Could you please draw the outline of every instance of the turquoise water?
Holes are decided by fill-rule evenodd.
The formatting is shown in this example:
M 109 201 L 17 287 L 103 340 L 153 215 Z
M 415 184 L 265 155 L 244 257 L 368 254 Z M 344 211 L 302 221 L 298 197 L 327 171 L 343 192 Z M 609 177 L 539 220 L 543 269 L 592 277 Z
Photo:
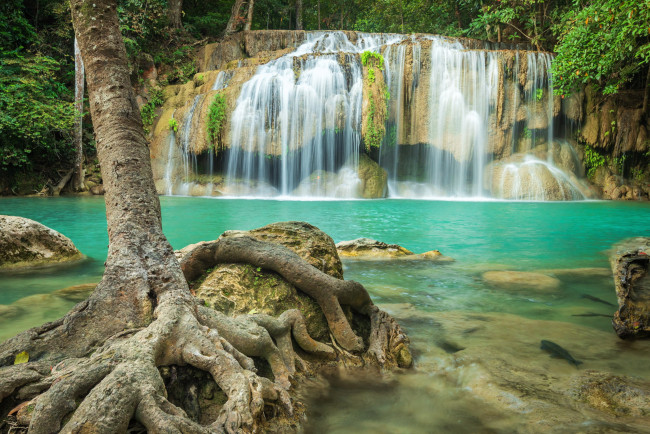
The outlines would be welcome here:
M 590 202 L 549 203 L 388 200 L 358 201 L 296 201 L 216 199 L 173 197 L 161 197 L 164 230 L 175 249 L 203 240 L 215 239 L 225 230 L 235 229 L 246 230 L 283 220 L 304 220 L 320 228 L 338 241 L 366 237 L 399 244 L 417 253 L 435 249 L 454 259 L 453 263 L 399 262 L 345 262 L 345 277 L 363 282 L 377 302 L 393 310 L 399 319 L 402 307 L 414 308 L 422 318 L 417 320 L 401 313 L 406 328 L 413 338 L 414 351 L 425 372 L 429 356 L 438 344 L 432 337 L 431 321 L 426 315 L 453 311 L 510 313 L 527 320 L 552 320 L 561 325 L 578 325 L 612 335 L 609 318 L 573 316 L 589 312 L 612 315 L 614 307 L 584 299 L 582 295 L 589 294 L 615 304 L 612 276 L 584 274 L 571 277 L 558 274 L 562 285 L 560 291 L 542 292 L 529 290 L 507 291 L 486 284 L 481 277 L 484 272 L 494 270 L 532 271 L 589 267 L 609 268 L 606 251 L 616 242 L 631 236 L 650 236 L 650 203 Z M 102 197 L 83 198 L 0 198 L 0 214 L 18 215 L 34 219 L 67 235 L 87 257 L 86 261 L 68 266 L 0 274 L 0 305 L 31 305 L 30 314 L 0 321 L 0 341 L 24 329 L 58 317 L 75 303 L 58 299 L 29 297 L 73 285 L 99 281 L 107 251 L 105 211 Z M 434 416 L 448 427 L 460 420 L 469 427 L 485 426 L 487 419 L 508 428 L 510 418 L 491 409 L 469 419 L 458 415 L 467 414 L 467 406 L 477 406 L 453 392 L 447 413 Z M 349 427 L 356 413 L 350 400 L 339 400 L 312 415 L 312 419 L 330 427 L 331 431 L 346 432 L 341 426 Z M 363 387 L 345 392 L 364 401 L 377 395 L 376 390 Z M 412 379 L 397 386 L 396 396 L 413 396 Z M 440 391 L 435 388 L 418 395 L 425 403 L 440 399 Z M 425 432 L 431 421 L 427 419 L 412 426 L 412 432 Z M 391 401 L 374 398 L 379 409 L 392 406 Z M 365 420 L 382 421 L 375 408 L 375 413 L 366 413 Z M 359 425 L 358 430 L 375 431 L 376 425 Z M 612 359 L 610 365 L 615 366 L 619 361 Z

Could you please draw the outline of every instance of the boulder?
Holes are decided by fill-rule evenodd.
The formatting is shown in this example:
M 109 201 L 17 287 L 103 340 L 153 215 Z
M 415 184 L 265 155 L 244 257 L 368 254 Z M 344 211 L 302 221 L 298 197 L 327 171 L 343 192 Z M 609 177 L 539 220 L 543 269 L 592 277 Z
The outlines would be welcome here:
M 650 276 L 648 272 L 650 268 L 650 237 L 639 237 L 626 240 L 615 246 L 610 257 L 610 262 L 614 276 L 615 287 L 619 308 L 615 314 L 612 323 L 615 331 L 620 338 L 645 338 L 650 337 Z
M 63 262 L 80 259 L 82 255 L 74 245 L 72 241 L 58 232 L 30 219 L 20 217 L 0 215 L 0 269 L 24 267 Z
M 576 200 L 585 198 L 575 177 L 566 173 L 549 163 L 529 155 L 521 154 L 515 154 L 508 159 L 496 161 L 487 167 L 485 180 L 487 189 L 491 191 L 493 196 L 505 199 L 542 200 L 558 201 L 563 200 Z
M 542 292 L 555 292 L 560 289 L 561 283 L 559 279 L 540 273 L 532 272 L 510 271 L 490 271 L 483 273 L 482 277 L 485 282 L 493 286 L 508 290 L 532 290 Z
M 329 340 L 329 328 L 320 308 L 315 300 L 298 290 L 276 273 L 241 264 L 219 265 L 200 281 L 193 284 L 196 297 L 204 300 L 208 305 L 229 315 L 248 313 L 261 313 L 276 316 L 291 308 L 298 308 L 306 319 L 308 331 L 312 337 L 318 340 Z M 303 222 L 283 222 L 272 224 L 246 233 L 259 239 L 282 244 L 296 253 L 310 264 L 324 272 L 338 278 L 343 278 L 342 265 L 338 256 L 334 242 L 329 236 L 315 227 Z M 235 235 L 239 231 L 229 231 L 224 233 L 224 237 Z M 192 246 L 189 246 L 179 252 L 180 255 Z
M 378 164 L 365 154 L 361 154 L 359 157 L 358 170 L 358 176 L 362 183 L 361 190 L 361 197 L 368 199 L 375 198 L 385 198 L 388 190 L 387 185 L 388 176 L 386 170 L 379 166 Z
M 404 259 L 413 260 L 446 261 L 453 261 L 453 259 L 442 255 L 438 250 L 433 250 L 419 254 L 417 254 L 397 244 L 389 244 L 368 238 L 357 238 L 359 239 L 339 242 L 336 246 L 338 253 L 340 257 L 369 260 Z

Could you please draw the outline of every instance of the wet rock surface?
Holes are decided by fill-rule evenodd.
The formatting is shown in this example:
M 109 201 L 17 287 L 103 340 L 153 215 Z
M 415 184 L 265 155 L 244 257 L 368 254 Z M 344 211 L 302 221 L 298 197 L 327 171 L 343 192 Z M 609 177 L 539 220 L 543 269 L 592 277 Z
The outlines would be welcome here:
M 610 258 L 615 283 L 615 287 L 619 308 L 615 315 L 612 323 L 617 334 L 622 338 L 650 338 L 650 273 L 650 238 L 640 237 L 623 241 L 613 248 Z
M 0 215 L 0 269 L 28 267 L 79 259 L 83 256 L 75 247 L 72 241 L 58 232 L 30 219 L 20 217 Z
M 479 418 L 483 427 L 493 423 L 495 412 L 518 418 L 514 421 L 503 418 L 504 426 L 496 430 L 508 432 L 514 427 L 514 431 L 526 433 L 553 432 L 646 432 L 650 422 L 650 383 L 647 371 L 647 355 L 650 351 L 650 342 L 641 340 L 626 342 L 619 340 L 614 333 L 560 321 L 537 320 L 511 314 L 461 311 L 425 312 L 409 304 L 384 305 L 384 308 L 410 328 L 414 347 L 421 349 L 415 363 L 421 375 L 425 375 L 436 390 L 464 390 L 477 401 L 475 417 Z M 547 340 L 559 345 L 582 363 L 577 367 L 562 358 L 555 358 L 540 348 L 540 340 Z M 428 347 L 424 344 L 435 334 L 435 345 Z M 421 385 L 423 381 L 415 378 L 411 382 Z
M 545 274 L 534 272 L 512 271 L 489 271 L 482 274 L 482 277 L 485 282 L 493 286 L 508 290 L 531 290 L 543 292 L 555 292 L 559 290 L 561 286 L 560 280 L 554 277 Z
M 423 260 L 447 262 L 453 261 L 453 259 L 443 255 L 437 250 L 433 250 L 417 254 L 397 244 L 390 244 L 368 238 L 360 238 L 352 240 L 343 241 L 336 244 L 336 248 L 340 257 L 345 258 L 367 260 L 405 259 L 412 260 Z

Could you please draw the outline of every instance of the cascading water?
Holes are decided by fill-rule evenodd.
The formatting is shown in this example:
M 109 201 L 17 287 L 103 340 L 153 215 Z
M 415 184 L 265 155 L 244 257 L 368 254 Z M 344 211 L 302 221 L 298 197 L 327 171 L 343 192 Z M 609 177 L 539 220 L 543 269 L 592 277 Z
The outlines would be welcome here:
M 391 197 L 499 198 L 537 200 L 572 200 L 584 198 L 571 146 L 554 139 L 558 129 L 554 122 L 560 114 L 559 101 L 553 97 L 550 54 L 527 51 L 498 51 L 465 46 L 459 41 L 441 37 L 318 32 L 304 34 L 304 40 L 294 51 L 262 65 L 243 79 L 238 70 L 247 70 L 246 62 L 240 62 L 239 68 L 219 71 L 211 88 L 237 97 L 228 115 L 227 145 L 217 154 L 212 146 L 203 147 L 200 165 L 192 147 L 194 131 L 200 126 L 193 120 L 203 93 L 187 103 L 180 130 L 170 145 L 169 158 L 178 161 L 179 169 L 165 168 L 165 193 L 266 197 L 270 196 L 361 197 L 370 171 L 381 180 L 381 169 L 361 169 L 359 156 L 365 152 L 385 170 L 384 185 Z M 388 94 L 385 133 L 380 149 L 361 149 L 364 115 L 364 71 L 360 54 L 368 50 L 382 53 L 384 57 L 383 80 Z M 194 184 L 199 165 L 207 176 L 208 184 Z M 213 175 L 216 161 L 223 167 L 223 179 Z M 171 175 L 183 179 L 172 183 Z
M 321 196 L 344 195 L 357 196 L 353 189 L 337 188 L 329 184 L 337 184 L 340 177 L 334 176 L 344 165 L 356 168 L 359 153 L 362 95 L 362 73 L 358 53 L 371 49 L 378 49 L 386 40 L 381 36 L 361 35 L 357 44 L 352 44 L 345 34 L 337 32 L 324 34 L 308 34 L 307 39 L 296 51 L 260 67 L 252 78 L 244 84 L 232 115 L 231 138 L 232 145 L 227 157 L 226 190 L 228 194 Z M 339 56 L 343 56 L 346 61 L 339 63 Z

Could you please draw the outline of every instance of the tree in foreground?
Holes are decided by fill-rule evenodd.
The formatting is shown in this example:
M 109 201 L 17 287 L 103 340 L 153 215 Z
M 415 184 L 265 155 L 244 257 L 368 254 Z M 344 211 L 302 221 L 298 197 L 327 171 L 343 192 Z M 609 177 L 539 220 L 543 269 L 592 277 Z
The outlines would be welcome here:
M 286 248 L 242 234 L 195 246 L 180 264 L 162 231 L 160 207 L 153 181 L 148 148 L 131 84 L 124 45 L 119 31 L 115 0 L 70 0 L 75 31 L 85 65 L 91 111 L 104 183 L 109 244 L 104 276 L 92 295 L 59 320 L 21 333 L 0 346 L 0 410 L 3 414 L 20 403 L 29 402 L 29 433 L 76 432 L 124 432 L 133 418 L 151 432 L 177 433 L 230 432 L 255 430 L 263 421 L 265 404 L 273 402 L 282 414 L 290 416 L 294 410 L 289 394 L 290 378 L 294 373 L 295 341 L 305 352 L 331 359 L 344 352 L 368 353 L 380 366 L 390 359 L 393 349 L 407 340 L 394 320 L 374 306 L 362 285 L 326 275 Z M 248 263 L 277 273 L 316 300 L 325 315 L 335 346 L 315 341 L 307 334 L 304 319 L 297 310 L 288 310 L 277 318 L 264 315 L 248 315 L 232 318 L 208 308 L 190 294 L 187 279 L 222 262 Z M 184 410 L 170 402 L 158 367 L 163 366 L 189 366 L 208 373 L 227 397 L 212 425 L 204 427 L 187 417 Z M 349 306 L 368 320 L 371 329 L 366 342 L 352 329 L 342 307 Z M 252 356 L 267 360 L 274 380 L 256 374 Z M 28 362 L 16 364 L 29 356 Z

